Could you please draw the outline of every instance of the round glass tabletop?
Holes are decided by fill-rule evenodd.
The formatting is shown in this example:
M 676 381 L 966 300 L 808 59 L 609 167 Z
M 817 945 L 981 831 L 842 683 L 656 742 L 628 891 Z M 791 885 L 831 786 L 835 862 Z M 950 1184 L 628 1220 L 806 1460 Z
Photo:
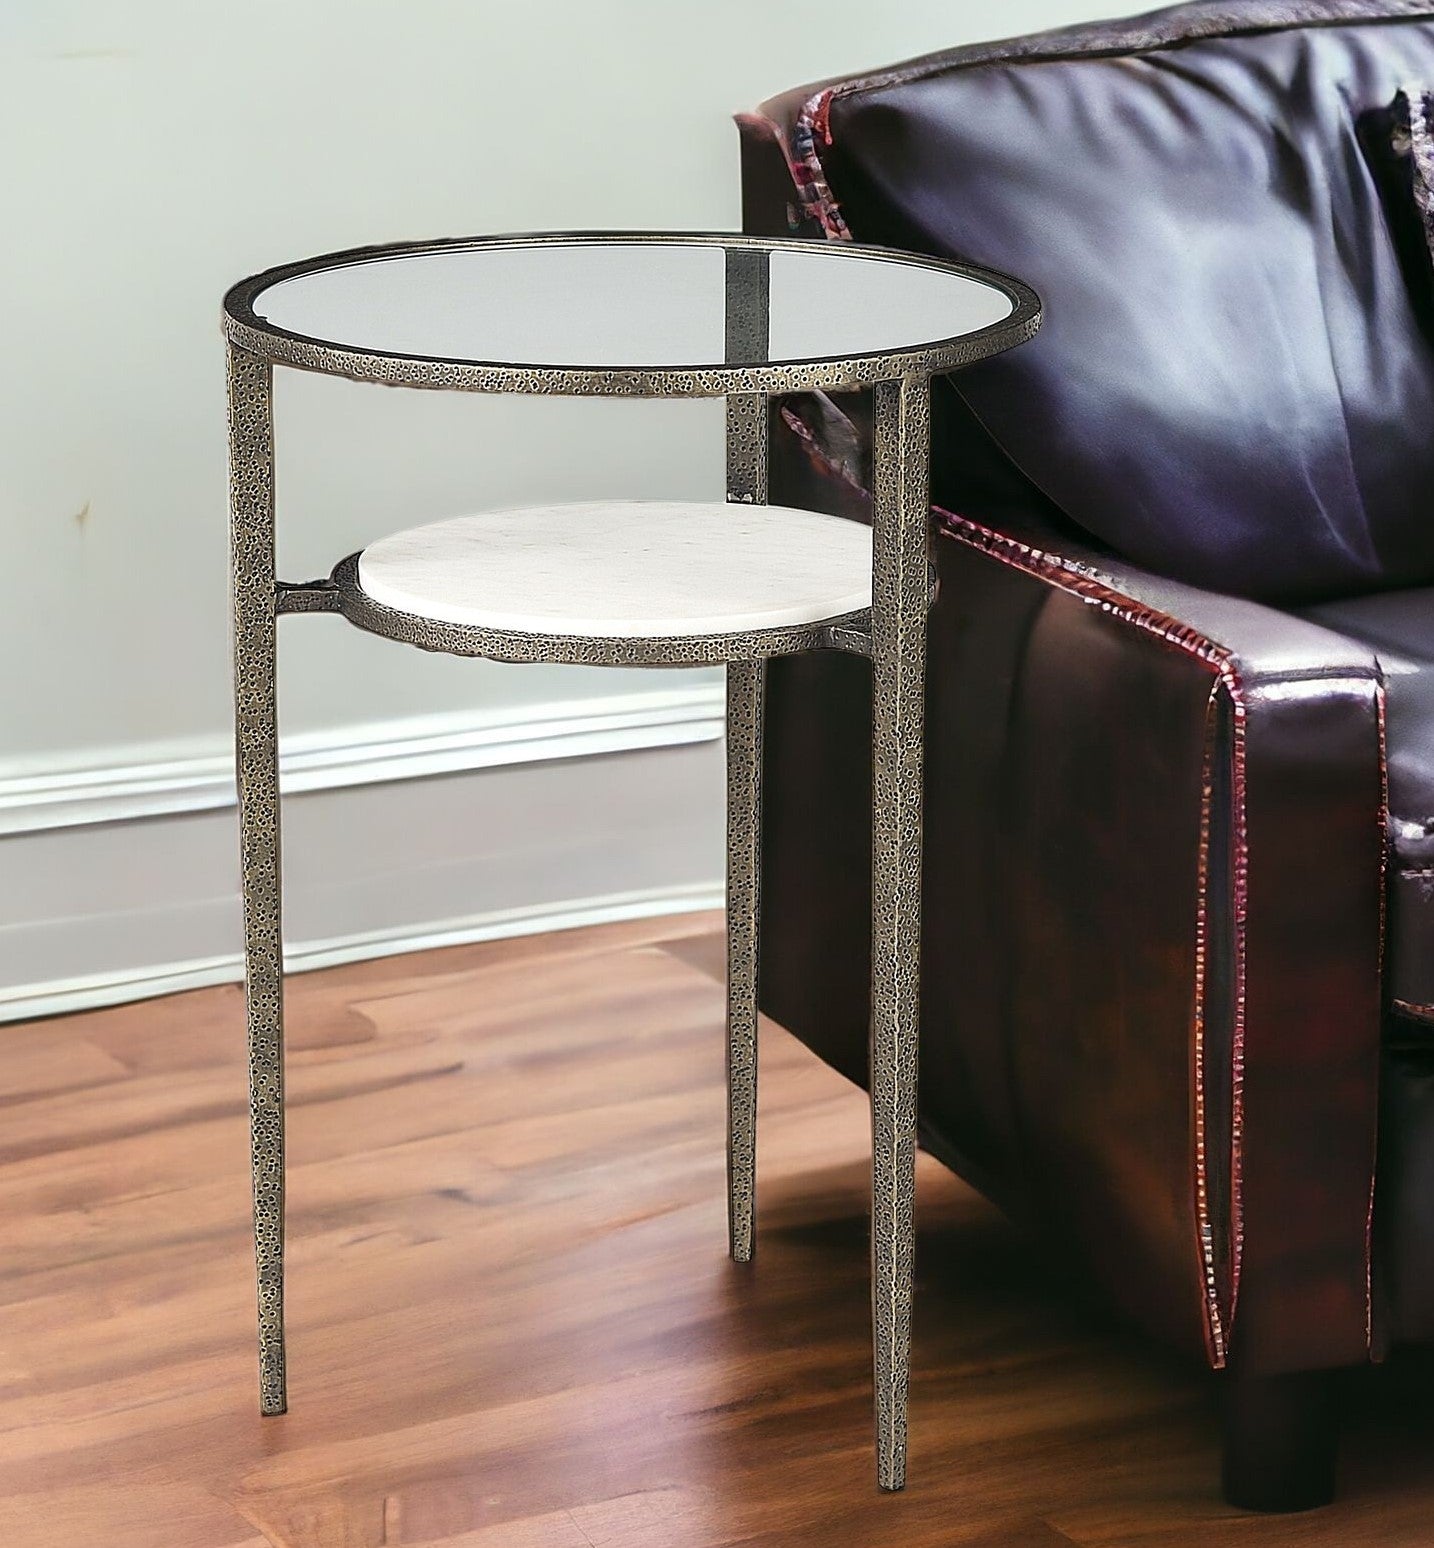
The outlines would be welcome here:
M 945 371 L 1029 338 L 1039 321 L 1039 301 L 1021 282 L 967 266 L 855 243 L 752 238 L 728 234 L 556 233 L 362 248 L 268 271 L 235 285 L 225 300 L 226 328 L 233 342 L 275 362 L 346 375 L 425 386 L 537 392 L 622 392 L 702 395 L 744 390 L 775 391 L 863 384 L 911 373 Z

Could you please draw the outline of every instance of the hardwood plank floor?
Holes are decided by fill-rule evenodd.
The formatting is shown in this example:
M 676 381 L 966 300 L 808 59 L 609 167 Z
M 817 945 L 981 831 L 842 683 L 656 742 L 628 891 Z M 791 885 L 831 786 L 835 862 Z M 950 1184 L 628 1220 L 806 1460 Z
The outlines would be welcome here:
M 256 1412 L 241 995 L 232 987 L 0 1030 L 0 1532 L 5 1548 L 601 1548 L 956 1545 L 984 1548 L 1151 1545 L 1401 1545 L 1434 1542 L 1434 1364 L 1412 1359 L 1352 1383 L 1342 1501 L 1329 1511 L 1285 1520 L 1240 1517 L 1219 1503 L 1209 1383 L 1114 1326 L 984 1203 L 933 1162 L 922 1160 L 911 1483 L 902 1497 L 875 1493 L 871 1457 L 866 1236 L 868 1131 L 864 1099 L 777 1028 L 763 1028 L 758 1262 L 738 1269 L 724 1255 L 719 922 L 692 916 L 387 959 L 290 981 L 290 1414 L 262 1422 Z

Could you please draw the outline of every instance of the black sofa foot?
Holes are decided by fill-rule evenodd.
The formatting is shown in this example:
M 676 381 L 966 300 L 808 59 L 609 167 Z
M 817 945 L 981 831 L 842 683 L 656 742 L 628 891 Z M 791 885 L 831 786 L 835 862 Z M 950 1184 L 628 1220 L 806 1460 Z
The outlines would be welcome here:
M 1330 1504 L 1335 1492 L 1338 1433 L 1339 1371 L 1313 1371 L 1272 1376 L 1225 1373 L 1223 1381 L 1223 1492 L 1228 1502 L 1241 1509 L 1271 1512 L 1295 1512 Z

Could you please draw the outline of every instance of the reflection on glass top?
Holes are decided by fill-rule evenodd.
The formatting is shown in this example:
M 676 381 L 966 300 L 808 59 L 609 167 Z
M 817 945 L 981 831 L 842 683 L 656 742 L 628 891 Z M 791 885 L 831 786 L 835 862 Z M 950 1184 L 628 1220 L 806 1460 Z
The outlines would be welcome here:
M 650 242 L 608 239 L 517 242 L 401 253 L 283 278 L 259 291 L 251 303 L 256 317 L 283 330 L 357 351 L 453 360 L 541 366 L 696 367 L 843 358 L 910 350 L 982 329 L 1011 315 L 1013 300 L 997 286 L 940 268 L 888 259 L 845 246 L 727 249 L 715 242 Z

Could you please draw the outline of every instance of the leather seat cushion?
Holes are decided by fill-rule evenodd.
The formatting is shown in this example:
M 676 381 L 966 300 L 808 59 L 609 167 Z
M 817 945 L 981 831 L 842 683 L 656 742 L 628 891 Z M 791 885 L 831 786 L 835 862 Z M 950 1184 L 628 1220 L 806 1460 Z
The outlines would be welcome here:
M 1421 588 L 1322 604 L 1305 610 L 1303 615 L 1376 648 L 1386 679 L 1391 858 L 1387 951 L 1387 977 L 1396 1012 L 1419 1017 L 1428 1039 L 1434 1043 L 1434 588 Z M 1413 1024 L 1401 1018 L 1401 1033 L 1411 1032 Z

